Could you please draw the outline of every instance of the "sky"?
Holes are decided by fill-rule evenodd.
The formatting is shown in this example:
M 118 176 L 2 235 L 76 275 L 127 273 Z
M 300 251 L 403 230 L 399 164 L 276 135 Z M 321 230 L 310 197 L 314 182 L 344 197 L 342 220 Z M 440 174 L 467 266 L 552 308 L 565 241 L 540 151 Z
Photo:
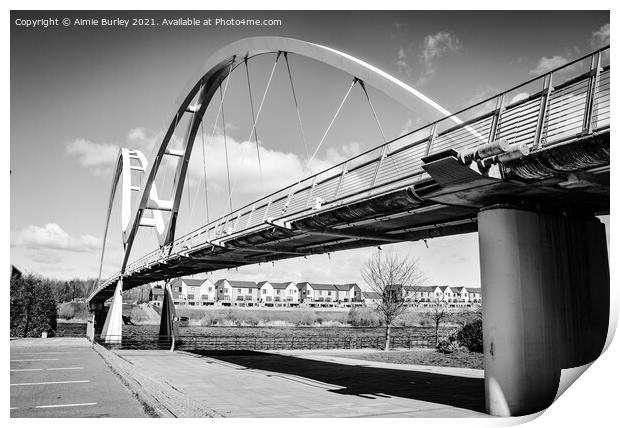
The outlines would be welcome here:
M 609 43 L 609 13 L 604 11 L 544 12 L 416 11 L 328 12 L 186 12 L 11 12 L 11 79 L 10 206 L 11 262 L 24 271 L 62 279 L 96 277 L 114 164 L 120 146 L 144 151 L 146 157 L 161 138 L 186 87 L 210 55 L 227 44 L 246 37 L 272 35 L 291 37 L 328 46 L 362 59 L 422 92 L 449 111 L 457 111 Z M 226 151 L 234 190 L 230 198 L 235 208 L 308 175 L 307 158 L 315 150 L 351 82 L 351 76 L 314 61 L 290 55 L 289 62 L 300 107 L 306 145 L 301 137 L 285 64 L 279 60 L 256 126 L 262 168 L 258 168 L 245 70 L 241 66 L 230 77 L 224 97 L 225 125 L 218 114 L 219 97 L 209 107 L 190 162 L 189 182 L 182 201 L 177 237 L 194 229 L 225 213 L 228 202 Z M 360 267 L 376 248 L 367 248 L 211 273 L 211 277 L 277 281 L 360 282 Z M 476 233 L 387 246 L 416 259 L 431 284 L 479 286 L 478 239 Z M 355 86 L 309 167 L 315 173 L 383 142 L 383 138 L 362 91 Z M 18 19 L 35 19 L 49 17 L 76 18 L 246 18 L 279 19 L 283 24 L 269 27 L 239 26 L 162 27 L 62 26 L 28 28 L 16 24 Z M 388 139 L 442 117 L 422 102 L 414 111 L 405 108 L 372 87 L 367 90 Z M 247 63 L 255 109 L 259 108 L 276 56 L 264 55 Z M 114 205 L 104 264 L 104 277 L 118 270 L 121 253 L 119 204 Z M 152 231 L 140 232 L 131 259 L 157 248 Z M 172 174 L 170 165 L 165 165 L 157 179 L 160 192 L 165 193 Z M 206 160 L 207 186 L 204 181 L 203 146 Z M 175 144 L 184 136 L 179 130 Z

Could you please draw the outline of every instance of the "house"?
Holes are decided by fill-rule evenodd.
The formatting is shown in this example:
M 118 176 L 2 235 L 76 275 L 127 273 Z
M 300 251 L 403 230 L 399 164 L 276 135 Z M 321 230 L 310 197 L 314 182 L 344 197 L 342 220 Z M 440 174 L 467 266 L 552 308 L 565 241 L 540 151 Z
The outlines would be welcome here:
M 382 296 L 380 293 L 374 292 L 368 292 L 364 291 L 363 294 L 363 300 L 365 305 L 372 308 L 376 308 L 382 301 Z
M 247 307 L 256 306 L 258 303 L 258 294 L 259 286 L 253 281 L 242 281 L 221 279 L 215 282 L 215 287 L 217 290 L 217 301 L 220 306 L 232 306 Z
M 351 283 L 347 284 L 334 284 L 335 289 L 337 294 L 336 299 L 339 305 L 344 305 L 345 307 L 349 307 L 354 306 L 362 303 L 362 295 L 361 288 L 355 283 Z
M 155 285 L 151 290 L 149 300 L 152 305 L 162 307 L 163 305 L 164 295 L 165 291 L 163 287 L 160 285 Z
M 260 296 L 259 301 L 262 306 L 270 307 L 297 306 L 299 305 L 299 290 L 294 282 L 283 282 L 279 283 L 267 281 L 258 282 Z
M 456 307 L 460 307 L 469 306 L 468 300 L 469 294 L 466 287 L 460 286 L 451 287 L 454 294 L 453 302 L 452 306 Z
M 337 289 L 331 284 L 312 283 L 306 282 L 296 283 L 296 285 L 300 293 L 300 302 L 306 306 L 315 307 L 333 307 L 337 301 Z
M 430 303 L 434 296 L 435 287 L 431 286 L 405 286 L 403 288 L 405 300 L 407 301 L 408 305 L 419 306 L 417 305 L 423 304 L 424 307 L 426 303 Z
M 481 305 L 482 303 L 482 299 L 481 288 L 465 287 L 468 293 L 468 301 L 473 304 L 476 305 Z
M 216 297 L 213 283 L 208 279 L 180 278 L 175 278 L 170 284 L 173 300 L 175 306 L 201 306 L 210 304 L 213 305 L 216 301 Z

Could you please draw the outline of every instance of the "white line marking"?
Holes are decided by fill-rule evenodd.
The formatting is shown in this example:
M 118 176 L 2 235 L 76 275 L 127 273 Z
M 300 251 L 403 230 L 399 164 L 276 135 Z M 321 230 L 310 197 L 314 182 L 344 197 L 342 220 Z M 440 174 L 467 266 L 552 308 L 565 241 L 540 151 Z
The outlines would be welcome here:
M 26 383 L 20 383 L 10 384 L 10 386 L 26 386 L 37 385 L 58 384 L 81 383 L 87 383 L 91 381 L 89 380 L 79 380 L 75 381 L 56 381 L 46 382 Z
M 65 370 L 80 370 L 84 368 L 82 367 L 60 367 L 56 368 L 50 368 L 44 369 L 47 371 Z
M 14 356 L 26 355 L 30 355 L 51 354 L 68 354 L 73 352 L 59 351 L 49 351 L 47 352 L 23 352 L 15 353 Z
M 10 410 L 15 410 L 19 408 L 16 407 L 11 407 Z
M 56 358 L 49 358 L 45 359 L 32 359 L 14 360 L 9 360 L 12 362 L 23 362 L 40 361 L 57 361 L 60 359 Z
M 9 371 L 14 372 L 31 371 L 41 371 L 44 369 L 40 368 L 34 368 L 30 369 L 12 369 Z
M 50 408 L 65 407 L 84 406 L 90 406 L 95 405 L 98 403 L 95 402 L 91 403 L 81 403 L 69 404 L 49 405 L 36 406 L 35 408 Z

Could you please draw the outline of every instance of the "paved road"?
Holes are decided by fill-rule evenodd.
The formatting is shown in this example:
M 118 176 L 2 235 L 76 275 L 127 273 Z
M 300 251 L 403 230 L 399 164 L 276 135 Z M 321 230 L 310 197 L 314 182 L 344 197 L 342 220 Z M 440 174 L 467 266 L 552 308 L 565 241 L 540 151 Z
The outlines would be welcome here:
M 143 407 L 125 387 L 100 357 L 94 352 L 86 339 L 78 338 L 51 338 L 49 339 L 22 339 L 11 341 L 10 354 L 11 358 L 10 369 L 10 413 L 11 417 L 146 417 Z
M 119 350 L 115 351 L 130 368 L 132 375 L 144 385 L 149 381 L 155 382 L 150 387 L 167 409 L 177 416 L 193 416 L 198 406 L 224 417 L 464 417 L 484 417 L 484 380 L 481 371 L 469 372 L 445 368 L 440 373 L 421 368 L 408 368 L 393 364 L 364 361 L 339 361 L 336 357 L 312 355 L 312 360 L 299 355 L 278 355 L 273 353 L 245 351 L 205 352 L 203 356 L 184 352 Z M 191 404 L 181 399 L 170 400 L 174 392 L 191 400 Z

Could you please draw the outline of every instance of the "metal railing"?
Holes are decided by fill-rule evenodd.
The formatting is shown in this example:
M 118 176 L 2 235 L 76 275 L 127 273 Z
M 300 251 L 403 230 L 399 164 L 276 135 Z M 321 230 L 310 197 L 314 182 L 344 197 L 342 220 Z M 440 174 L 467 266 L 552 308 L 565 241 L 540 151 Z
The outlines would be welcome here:
M 385 348 L 385 337 L 378 335 L 337 336 L 300 336 L 296 335 L 278 336 L 251 336 L 229 335 L 183 336 L 175 336 L 173 349 L 191 351 L 204 350 L 285 350 L 320 349 L 361 349 L 365 348 L 380 349 Z M 117 349 L 171 349 L 173 342 L 171 338 L 162 336 L 132 337 L 111 337 L 111 343 L 106 343 L 100 336 L 96 336 L 95 341 L 105 346 Z M 417 335 L 393 335 L 390 339 L 390 348 L 427 348 L 435 346 L 435 335 Z
M 313 210 L 313 202 L 320 198 L 324 207 L 344 200 L 360 200 L 378 192 L 405 185 L 425 176 L 421 159 L 427 155 L 448 149 L 460 150 L 477 146 L 499 139 L 505 139 L 512 143 L 525 143 L 533 150 L 544 148 L 609 128 L 610 124 L 610 85 L 609 46 L 594 52 L 451 115 L 412 131 L 321 172 L 313 175 L 221 217 L 200 228 L 177 239 L 168 247 L 156 250 L 136 260 L 127 267 L 126 274 L 130 274 L 171 255 L 222 238 L 232 238 L 262 225 L 270 218 L 291 218 Z M 101 285 L 100 290 L 118 277 L 118 273 Z M 457 117 L 464 122 L 455 126 L 452 117 Z

